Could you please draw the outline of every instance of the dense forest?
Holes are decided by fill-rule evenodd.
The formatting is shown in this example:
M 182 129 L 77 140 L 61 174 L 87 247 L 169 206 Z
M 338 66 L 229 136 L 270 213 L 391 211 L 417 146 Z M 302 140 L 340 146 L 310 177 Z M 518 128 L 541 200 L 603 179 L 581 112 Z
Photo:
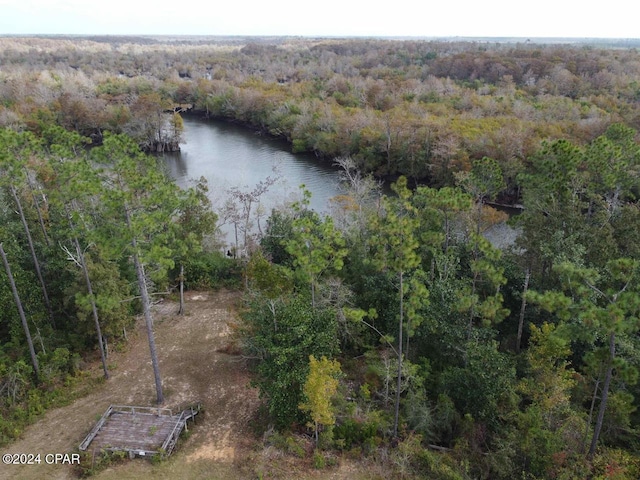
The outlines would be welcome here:
M 243 359 L 251 365 L 263 403 L 262 420 L 272 445 L 296 453 L 296 434 L 313 437 L 315 468 L 328 468 L 338 454 L 385 464 L 393 477 L 441 479 L 634 479 L 640 477 L 638 369 L 640 365 L 640 142 L 640 56 L 636 49 L 562 44 L 361 40 L 259 39 L 193 40 L 113 37 L 85 39 L 0 37 L 0 250 L 4 267 L 0 274 L 0 411 L 0 443 L 10 442 L 45 409 L 66 400 L 69 384 L 94 381 L 82 376 L 85 362 L 101 362 L 108 382 L 108 349 L 124 344 L 135 314 L 144 315 L 156 385 L 156 401 L 163 403 L 163 384 L 154 349 L 152 298 L 194 288 L 237 287 L 243 319 L 237 333 Z M 299 200 L 271 213 L 261 232 L 250 230 L 252 207 L 263 190 L 229 195 L 244 231 L 242 255 L 228 259 L 216 246 L 216 225 L 225 213 L 212 211 L 205 182 L 181 191 L 164 174 L 154 153 L 178 149 L 185 112 L 235 122 L 287 140 L 294 151 L 308 151 L 341 169 L 343 193 L 332 200 L 331 215 L 323 216 L 309 208 L 309 192 L 302 187 Z M 488 240 L 487 231 L 507 221 L 517 238 L 500 247 Z M 517 206 L 518 214 L 510 217 L 496 206 Z M 391 182 L 393 194 L 382 195 L 381 181 Z

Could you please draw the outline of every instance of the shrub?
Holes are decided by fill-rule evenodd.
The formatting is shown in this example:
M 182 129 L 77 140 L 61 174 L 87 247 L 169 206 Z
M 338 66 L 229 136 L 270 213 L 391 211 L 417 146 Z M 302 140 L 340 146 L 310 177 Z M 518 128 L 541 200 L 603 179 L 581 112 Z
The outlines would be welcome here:
M 219 252 L 202 252 L 192 257 L 185 263 L 185 288 L 194 290 L 224 287 L 234 288 L 239 286 L 241 282 L 241 267 L 237 260 L 228 258 Z M 176 279 L 179 274 L 179 265 L 174 273 Z
M 314 452 L 313 457 L 313 462 L 314 468 L 318 469 L 322 469 L 326 467 L 326 460 L 322 452 L 316 449 Z
M 344 450 L 350 450 L 356 446 L 360 446 L 366 443 L 369 444 L 375 441 L 378 429 L 377 423 L 370 421 L 360 422 L 353 419 L 348 419 L 334 427 L 334 438 L 337 446 Z

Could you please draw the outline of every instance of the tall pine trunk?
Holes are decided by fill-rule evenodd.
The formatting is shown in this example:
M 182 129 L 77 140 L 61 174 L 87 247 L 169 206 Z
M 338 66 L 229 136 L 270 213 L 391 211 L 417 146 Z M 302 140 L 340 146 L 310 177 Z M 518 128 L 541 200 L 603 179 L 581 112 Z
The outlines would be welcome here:
M 9 280 L 13 295 L 19 314 L 26 337 L 32 362 L 36 376 L 39 380 L 40 375 L 40 371 L 38 362 L 29 328 L 24 311 L 8 261 L 1 242 L 0 244 L 0 254 Z
M 40 264 L 36 254 L 30 230 L 25 217 L 21 202 L 14 186 L 11 184 L 10 189 L 11 193 L 14 200 L 24 228 L 34 265 L 37 277 L 42 288 L 44 302 L 50 318 L 51 323 L 55 326 L 52 309 L 47 290 L 41 271 Z
M 582 452 L 584 452 L 588 438 L 588 435 L 590 430 L 597 397 L 603 371 L 601 370 L 598 374 L 595 384 L 590 406 L 590 408 L 587 420 L 585 427 L 585 431 L 583 439 Z
M 398 436 L 399 411 L 400 401 L 401 380 L 402 376 L 403 332 L 403 294 L 404 296 L 403 287 L 403 272 L 400 270 L 400 288 L 399 286 L 400 300 L 399 329 L 398 333 L 399 337 L 398 344 L 398 360 L 397 383 L 397 387 L 394 412 L 394 427 L 393 432 L 394 438 Z
M 518 327 L 516 345 L 516 353 L 520 353 L 521 346 L 521 342 L 523 331 L 524 319 L 526 308 L 526 297 L 528 289 L 531 273 L 531 268 L 527 267 L 525 275 L 522 297 L 521 308 L 519 316 L 519 320 Z
M 109 379 L 110 375 L 109 374 L 107 365 L 105 347 L 103 342 L 103 338 L 100 325 L 98 313 L 91 281 L 85 259 L 84 255 L 82 251 L 77 237 L 74 237 L 74 241 L 78 258 L 82 268 L 92 309 L 92 314 L 97 335 L 105 379 Z
M 593 436 L 588 454 L 588 458 L 592 458 L 595 452 L 601 431 L 606 410 L 609 390 L 613 372 L 615 356 L 615 333 L 611 333 L 609 340 L 609 356 L 607 369 L 605 374 L 604 383 L 602 389 L 600 403 Z
M 144 267 L 139 258 L 137 240 L 134 234 L 131 241 L 133 249 L 133 257 L 144 315 L 153 370 L 157 396 L 156 401 L 158 405 L 164 403 L 162 384 L 153 329 L 153 320 L 150 307 L 151 305 L 146 283 L 146 276 L 144 272 Z M 128 228 L 133 233 L 128 205 L 125 204 L 125 214 Z
M 77 258 L 82 270 L 90 301 L 98 341 L 105 379 L 109 379 L 110 376 L 108 370 L 106 359 L 106 348 L 103 342 L 103 336 L 101 330 L 97 308 L 91 280 L 83 251 L 82 250 L 77 236 L 75 234 L 73 239 L 76 250 Z M 65 204 L 65 210 L 70 228 L 73 233 L 74 230 L 74 226 L 71 215 L 67 206 Z

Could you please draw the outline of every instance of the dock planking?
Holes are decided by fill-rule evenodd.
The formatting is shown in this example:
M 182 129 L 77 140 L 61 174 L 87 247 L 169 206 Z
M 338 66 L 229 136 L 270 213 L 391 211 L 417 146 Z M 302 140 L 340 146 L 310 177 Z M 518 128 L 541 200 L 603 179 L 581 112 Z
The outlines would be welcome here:
M 93 451 L 109 450 L 116 451 L 127 451 L 132 456 L 138 455 L 143 456 L 161 454 L 170 454 L 175 446 L 177 439 L 188 419 L 193 419 L 200 409 L 199 405 L 189 407 L 178 414 L 173 414 L 169 409 L 145 407 L 117 406 L 111 405 L 80 446 L 80 450 L 87 450 L 90 446 Z

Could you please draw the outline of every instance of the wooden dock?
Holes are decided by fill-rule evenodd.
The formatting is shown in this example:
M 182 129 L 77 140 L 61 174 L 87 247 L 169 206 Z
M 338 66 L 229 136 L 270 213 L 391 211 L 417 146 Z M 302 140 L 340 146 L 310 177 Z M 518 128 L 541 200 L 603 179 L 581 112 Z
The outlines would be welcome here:
M 80 450 L 105 451 L 123 451 L 128 452 L 131 458 L 137 456 L 170 455 L 174 448 L 182 430 L 187 428 L 187 421 L 194 418 L 200 410 L 200 403 L 189 406 L 174 413 L 169 409 L 163 408 L 111 405 L 80 445 Z

